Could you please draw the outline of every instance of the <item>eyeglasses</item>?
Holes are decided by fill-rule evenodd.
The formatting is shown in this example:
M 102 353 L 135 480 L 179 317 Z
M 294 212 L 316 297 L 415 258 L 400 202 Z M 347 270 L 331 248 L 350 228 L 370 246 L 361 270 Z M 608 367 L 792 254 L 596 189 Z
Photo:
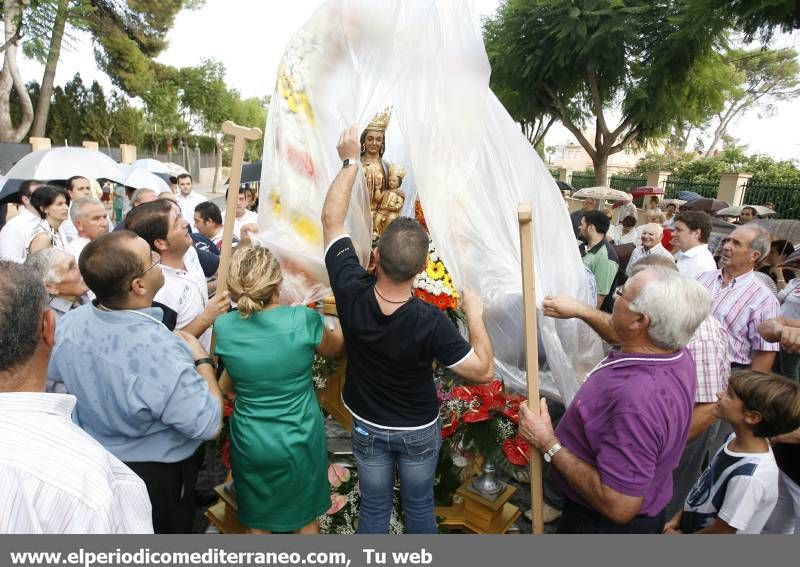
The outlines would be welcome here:
M 632 299 L 626 296 L 623 292 L 623 288 L 621 287 L 617 287 L 614 292 L 614 293 L 617 297 L 626 299 L 629 303 L 632 303 Z
M 139 274 L 133 277 L 135 278 L 133 279 L 142 277 L 148 272 L 155 267 L 160 263 L 161 258 L 159 254 L 151 250 L 151 258 L 153 262 L 149 267 Z

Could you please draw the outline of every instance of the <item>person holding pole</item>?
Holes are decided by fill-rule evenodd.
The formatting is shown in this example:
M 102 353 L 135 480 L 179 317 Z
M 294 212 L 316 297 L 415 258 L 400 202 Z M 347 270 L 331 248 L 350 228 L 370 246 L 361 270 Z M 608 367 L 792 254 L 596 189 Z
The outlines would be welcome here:
M 568 499 L 558 526 L 559 533 L 660 533 L 666 520 L 665 509 L 672 495 L 672 472 L 679 462 L 690 428 L 696 385 L 696 364 L 685 347 L 710 310 L 710 298 L 699 284 L 666 268 L 652 267 L 632 276 L 623 288 L 618 288 L 610 323 L 619 339 L 619 349 L 611 352 L 587 377 L 554 432 L 544 398 L 540 403 L 540 416 L 523 405 L 520 409 L 520 434 L 551 463 L 554 481 Z M 683 304 L 685 309 L 675 310 L 677 304 Z
M 358 533 L 388 533 L 395 471 L 399 469 L 401 498 L 407 533 L 437 533 L 434 513 L 433 486 L 441 440 L 438 402 L 432 372 L 434 358 L 467 380 L 487 383 L 493 376 L 493 350 L 482 319 L 483 309 L 479 295 L 464 289 L 462 308 L 466 316 L 470 342 L 465 340 L 441 310 L 414 297 L 411 287 L 415 276 L 425 268 L 427 261 L 428 237 L 416 220 L 400 217 L 386 228 L 375 251 L 376 275 L 370 275 L 359 263 L 345 224 L 353 186 L 359 171 L 359 141 L 356 129 L 352 127 L 342 133 L 337 148 L 344 165 L 333 181 L 325 199 L 322 216 L 326 264 L 344 336 L 347 356 L 346 382 L 342 395 L 344 403 L 353 416 L 352 440 L 362 495 Z

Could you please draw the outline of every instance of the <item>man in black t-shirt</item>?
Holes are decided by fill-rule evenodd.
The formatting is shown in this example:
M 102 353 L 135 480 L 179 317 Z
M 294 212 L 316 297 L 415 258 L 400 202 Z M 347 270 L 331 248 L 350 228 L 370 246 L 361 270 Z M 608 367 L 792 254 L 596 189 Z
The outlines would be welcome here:
M 441 310 L 414 297 L 412 291 L 413 279 L 427 264 L 428 238 L 421 226 L 413 219 L 400 217 L 387 226 L 375 251 L 376 272 L 374 276 L 367 273 L 360 264 L 344 224 L 354 182 L 359 172 L 359 142 L 355 128 L 343 132 L 337 148 L 344 165 L 328 191 L 322 213 L 323 230 L 326 248 L 325 259 L 344 335 L 348 362 L 342 399 L 353 416 L 352 444 L 358 468 L 361 494 L 359 533 L 388 533 L 395 471 L 399 469 L 401 498 L 407 533 L 437 533 L 433 509 L 433 483 L 441 440 L 438 403 L 432 372 L 433 359 L 469 380 L 487 383 L 493 376 L 492 348 L 482 320 L 483 307 L 478 295 L 464 289 L 462 308 L 466 316 L 470 342 L 466 341 Z

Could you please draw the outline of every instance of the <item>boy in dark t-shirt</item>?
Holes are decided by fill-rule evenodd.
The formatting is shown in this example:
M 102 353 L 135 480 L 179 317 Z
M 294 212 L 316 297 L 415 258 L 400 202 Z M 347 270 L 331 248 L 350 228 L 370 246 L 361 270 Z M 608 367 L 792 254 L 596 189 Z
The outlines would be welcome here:
M 325 259 L 344 335 L 348 360 L 343 400 L 354 418 L 352 440 L 358 469 L 361 494 L 359 533 L 388 533 L 395 469 L 399 470 L 401 498 L 407 533 L 437 533 L 433 509 L 433 482 L 441 439 L 438 406 L 431 366 L 434 358 L 468 380 L 487 383 L 493 376 L 492 348 L 482 320 L 483 310 L 479 296 L 464 289 L 462 308 L 466 316 L 470 342 L 466 341 L 442 311 L 414 297 L 411 290 L 414 278 L 427 264 L 428 236 L 414 219 L 399 218 L 386 227 L 375 253 L 376 273 L 370 276 L 359 263 L 352 240 L 346 233 L 344 223 L 354 182 L 359 172 L 359 140 L 353 127 L 343 133 L 337 148 L 344 165 L 329 189 L 323 209 L 322 218 L 326 248 Z

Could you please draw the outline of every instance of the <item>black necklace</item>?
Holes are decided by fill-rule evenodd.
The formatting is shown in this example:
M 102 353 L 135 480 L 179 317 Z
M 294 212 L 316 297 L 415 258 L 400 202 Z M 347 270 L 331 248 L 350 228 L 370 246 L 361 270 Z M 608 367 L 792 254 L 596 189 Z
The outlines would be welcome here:
M 397 305 L 407 303 L 412 297 L 410 296 L 404 300 L 400 301 L 394 301 L 387 298 L 378 290 L 377 285 L 375 285 L 374 288 L 376 294 L 382 299 L 388 303 Z

